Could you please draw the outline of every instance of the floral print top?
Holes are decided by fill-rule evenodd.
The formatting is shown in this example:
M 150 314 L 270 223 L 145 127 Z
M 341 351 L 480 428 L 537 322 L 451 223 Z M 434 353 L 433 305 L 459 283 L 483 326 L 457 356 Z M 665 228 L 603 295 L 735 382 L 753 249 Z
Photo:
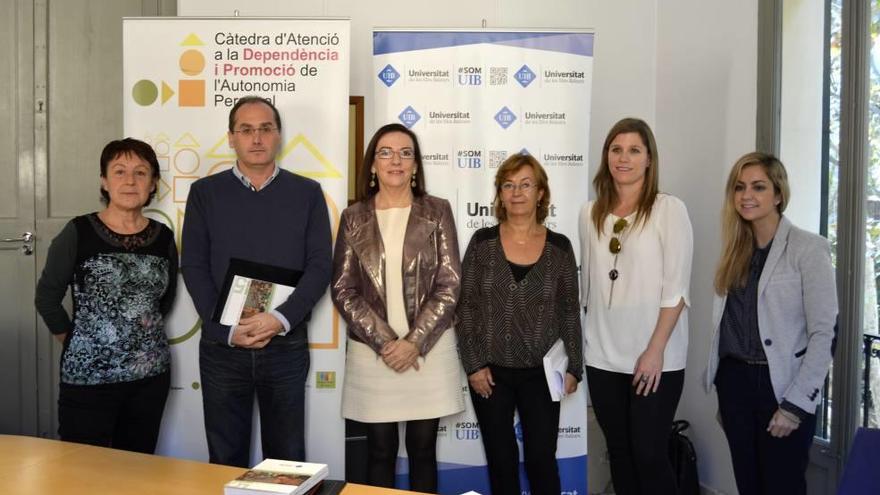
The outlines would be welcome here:
M 38 284 L 36 300 L 37 308 L 50 330 L 55 334 L 67 333 L 61 360 L 61 379 L 64 384 L 95 385 L 134 381 L 163 373 L 169 369 L 170 354 L 164 328 L 164 316 L 170 309 L 176 288 L 178 258 L 171 231 L 161 223 L 150 220 L 146 228 L 135 234 L 125 235 L 112 232 L 95 213 L 73 219 L 53 241 L 50 247 L 45 268 Z M 73 313 L 72 322 L 61 304 L 68 287 L 72 289 Z

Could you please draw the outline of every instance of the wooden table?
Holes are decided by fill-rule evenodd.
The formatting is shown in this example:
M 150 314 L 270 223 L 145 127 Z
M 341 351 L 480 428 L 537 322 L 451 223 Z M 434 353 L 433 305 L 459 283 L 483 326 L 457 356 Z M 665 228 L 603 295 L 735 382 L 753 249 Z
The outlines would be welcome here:
M 0 493 L 28 495 L 142 495 L 184 494 L 189 495 L 223 495 L 223 485 L 245 471 L 239 468 L 137 453 L 33 437 L 0 435 Z M 403 495 L 416 493 L 352 484 L 347 484 L 341 495 Z

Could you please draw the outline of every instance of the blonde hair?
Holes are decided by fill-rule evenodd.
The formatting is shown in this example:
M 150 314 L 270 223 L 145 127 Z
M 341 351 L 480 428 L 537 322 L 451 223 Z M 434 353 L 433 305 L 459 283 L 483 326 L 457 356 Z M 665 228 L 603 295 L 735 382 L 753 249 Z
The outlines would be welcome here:
M 634 118 L 624 118 L 616 123 L 609 132 L 603 146 L 599 168 L 593 180 L 593 184 L 597 197 L 591 211 L 591 218 L 597 231 L 602 235 L 604 221 L 613 210 L 619 201 L 613 179 L 609 169 L 608 152 L 612 141 L 620 134 L 637 133 L 646 147 L 648 152 L 649 165 L 645 173 L 645 178 L 640 196 L 637 205 L 637 210 L 634 225 L 649 219 L 658 192 L 659 174 L 659 158 L 656 142 L 653 134 L 647 123 L 640 119 Z
M 722 252 L 716 270 L 714 283 L 716 294 L 725 295 L 729 289 L 743 287 L 746 283 L 755 241 L 750 222 L 742 218 L 736 210 L 735 199 L 735 187 L 744 168 L 760 165 L 773 185 L 774 193 L 780 200 L 776 207 L 781 216 L 790 198 L 790 192 L 786 169 L 779 159 L 772 155 L 760 152 L 752 152 L 744 155 L 736 162 L 730 172 L 725 189 L 725 200 L 721 215 L 722 225 Z

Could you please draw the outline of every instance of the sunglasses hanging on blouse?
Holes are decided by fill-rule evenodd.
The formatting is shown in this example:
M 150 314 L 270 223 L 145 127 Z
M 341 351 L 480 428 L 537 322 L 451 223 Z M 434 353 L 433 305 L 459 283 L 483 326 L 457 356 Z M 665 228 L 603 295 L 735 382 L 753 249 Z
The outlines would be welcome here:
M 608 307 L 611 308 L 613 297 L 614 285 L 620 274 L 616 267 L 617 265 L 618 256 L 622 249 L 622 242 L 624 237 L 622 234 L 628 225 L 628 221 L 624 218 L 620 218 L 613 225 L 613 235 L 609 242 L 609 250 L 614 256 L 613 266 L 608 275 L 611 281 L 611 286 L 610 290 Z

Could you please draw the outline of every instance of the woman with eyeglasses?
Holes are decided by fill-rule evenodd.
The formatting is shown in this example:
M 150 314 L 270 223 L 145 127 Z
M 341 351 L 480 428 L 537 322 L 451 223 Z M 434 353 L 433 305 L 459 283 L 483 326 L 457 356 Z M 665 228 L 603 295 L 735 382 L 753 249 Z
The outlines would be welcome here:
M 368 144 L 360 177 L 359 202 L 343 210 L 336 243 L 331 291 L 334 303 L 349 327 L 342 404 L 343 417 L 366 423 L 368 450 L 368 483 L 374 486 L 394 487 L 398 447 L 398 422 L 405 422 L 405 442 L 409 465 L 409 489 L 433 494 L 437 489 L 436 436 L 440 418 L 464 410 L 464 398 L 461 392 L 463 379 L 458 361 L 455 333 L 451 331 L 460 290 L 460 263 L 456 230 L 449 202 L 426 194 L 421 154 L 416 134 L 398 123 L 381 126 Z
M 516 154 L 503 161 L 496 174 L 494 208 L 499 225 L 478 230 L 472 236 L 463 261 L 462 294 L 458 310 L 460 321 L 456 326 L 462 363 L 469 380 L 471 398 L 480 427 L 488 467 L 491 492 L 497 495 L 520 494 L 519 451 L 513 424 L 515 411 L 519 412 L 526 474 L 533 494 L 559 494 L 561 489 L 556 457 L 560 402 L 552 401 L 543 369 L 543 357 L 560 338 L 569 360 L 563 386 L 567 394 L 574 393 L 583 374 L 582 339 L 578 306 L 577 266 L 571 242 L 563 235 L 550 230 L 542 224 L 548 215 L 551 196 L 546 173 L 538 161 L 530 155 Z
M 693 243 L 691 224 L 684 203 L 676 197 L 658 192 L 659 158 L 653 132 L 643 120 L 627 118 L 616 123 L 609 132 L 602 148 L 601 163 L 593 182 L 597 197 L 582 208 L 580 221 L 582 300 L 586 313 L 586 368 L 590 395 L 595 414 L 606 439 L 615 491 L 619 494 L 675 494 L 676 483 L 666 449 L 670 429 L 683 387 L 688 337 L 687 310 Z
M 717 386 L 720 419 L 729 444 L 737 486 L 740 493 L 757 494 L 805 494 L 808 457 L 816 424 L 815 413 L 833 355 L 837 307 L 835 278 L 828 241 L 821 237 L 797 228 L 783 214 L 790 196 L 786 170 L 781 162 L 771 155 L 754 152 L 742 156 L 731 169 L 725 190 L 725 202 L 722 214 L 722 253 L 715 276 L 714 332 L 706 378 L 707 391 Z

